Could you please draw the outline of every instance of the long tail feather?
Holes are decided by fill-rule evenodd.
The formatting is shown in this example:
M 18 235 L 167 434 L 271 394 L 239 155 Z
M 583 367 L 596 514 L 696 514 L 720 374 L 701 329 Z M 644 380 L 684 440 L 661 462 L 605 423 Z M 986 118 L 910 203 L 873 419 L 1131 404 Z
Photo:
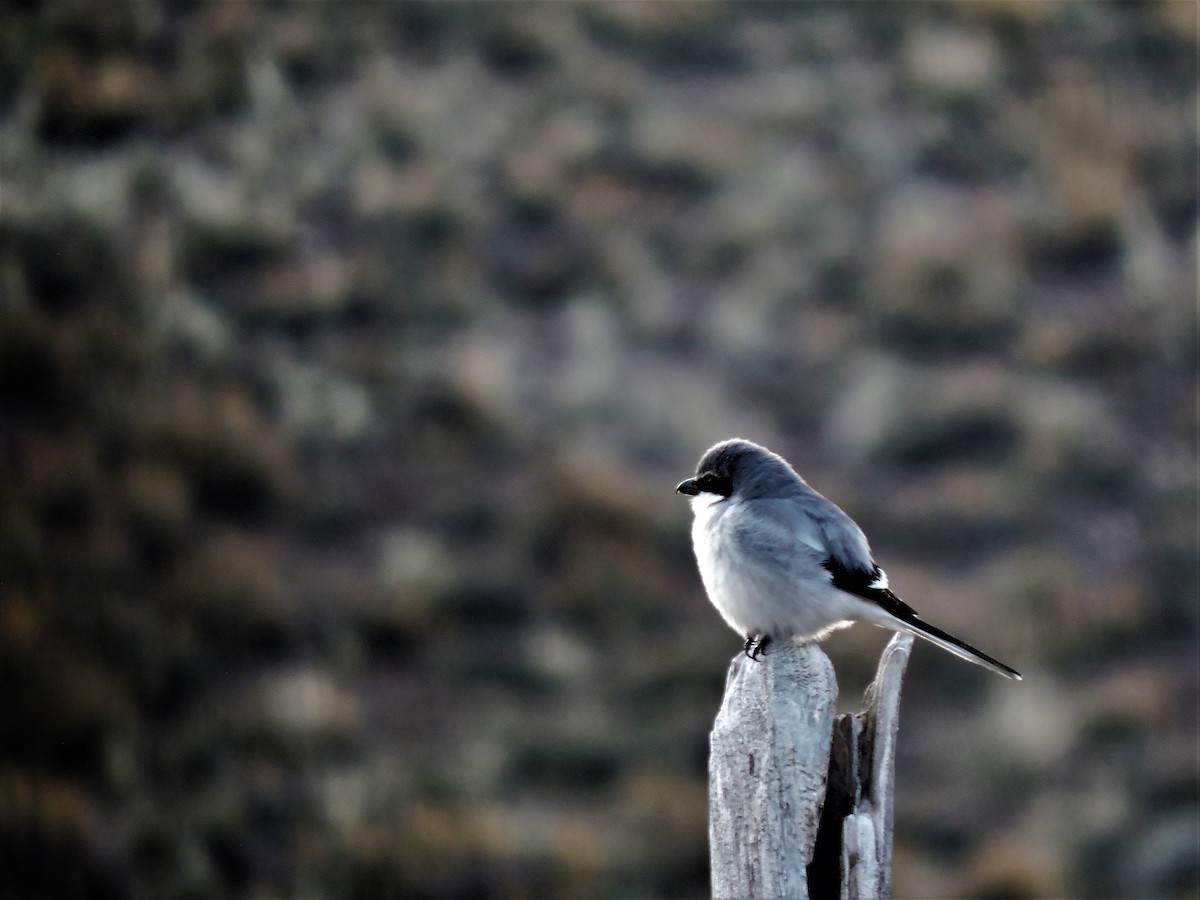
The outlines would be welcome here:
M 898 623 L 902 624 L 905 630 L 932 643 L 965 660 L 984 667 L 1013 680 L 1023 680 L 1020 673 L 963 641 L 913 616 L 909 621 L 897 619 Z

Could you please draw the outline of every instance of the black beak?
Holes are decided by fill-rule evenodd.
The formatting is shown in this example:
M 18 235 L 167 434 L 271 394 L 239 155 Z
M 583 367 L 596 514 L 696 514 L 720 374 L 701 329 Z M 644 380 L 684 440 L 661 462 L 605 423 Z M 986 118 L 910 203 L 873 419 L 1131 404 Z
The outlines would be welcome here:
M 687 479 L 679 484 L 675 492 L 687 495 L 697 495 L 701 492 L 695 479 Z

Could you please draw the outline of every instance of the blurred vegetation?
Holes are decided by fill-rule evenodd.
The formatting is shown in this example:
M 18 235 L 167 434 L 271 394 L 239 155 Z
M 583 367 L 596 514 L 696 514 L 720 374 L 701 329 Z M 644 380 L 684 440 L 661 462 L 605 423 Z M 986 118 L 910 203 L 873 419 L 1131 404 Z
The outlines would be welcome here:
M 959 3 L 884 5 L 644 3 L 9 3 L 0 41 L 0 843 L 6 897 L 698 896 L 707 892 L 706 736 L 737 641 L 704 601 L 689 551 L 687 509 L 670 491 L 709 444 L 737 433 L 770 444 L 865 525 L 898 590 L 930 618 L 1025 671 L 1023 685 L 998 684 L 950 657 L 919 649 L 910 670 L 898 769 L 895 888 L 909 896 L 1193 896 L 1198 888 L 1196 459 L 1197 35 L 1194 3 Z M 828 643 L 852 709 L 885 636 L 859 628 Z

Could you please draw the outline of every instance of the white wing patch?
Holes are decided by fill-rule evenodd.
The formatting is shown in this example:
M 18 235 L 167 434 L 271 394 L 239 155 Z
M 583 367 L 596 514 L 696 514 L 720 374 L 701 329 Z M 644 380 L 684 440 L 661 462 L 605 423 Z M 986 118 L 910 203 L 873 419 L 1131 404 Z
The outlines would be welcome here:
M 875 580 L 869 584 L 869 588 L 878 590 L 887 589 L 888 587 L 888 579 L 886 573 L 881 568 L 877 569 L 878 574 Z

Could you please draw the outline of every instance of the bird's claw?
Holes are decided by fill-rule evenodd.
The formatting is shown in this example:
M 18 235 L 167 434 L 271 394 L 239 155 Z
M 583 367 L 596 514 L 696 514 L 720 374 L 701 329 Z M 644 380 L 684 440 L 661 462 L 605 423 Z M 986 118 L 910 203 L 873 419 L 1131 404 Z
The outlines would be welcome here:
M 752 635 L 746 639 L 744 647 L 744 652 L 747 657 L 754 661 L 758 661 L 760 656 L 764 653 L 767 646 L 771 643 L 771 639 L 769 635 Z

